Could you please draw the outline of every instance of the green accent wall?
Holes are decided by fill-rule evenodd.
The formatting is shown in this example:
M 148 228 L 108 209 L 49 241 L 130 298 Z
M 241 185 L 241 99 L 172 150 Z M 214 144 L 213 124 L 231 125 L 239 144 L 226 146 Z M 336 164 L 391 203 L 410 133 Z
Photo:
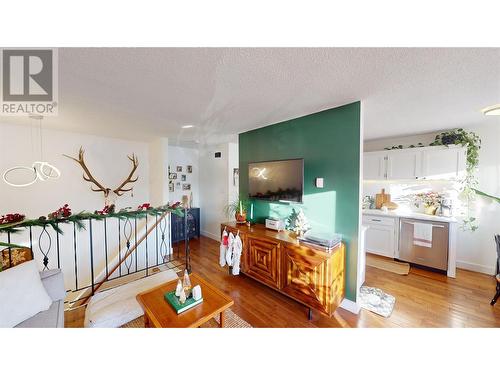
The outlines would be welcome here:
M 258 200 L 252 200 L 254 207 L 254 218 L 259 222 L 263 222 L 266 217 L 279 217 L 285 219 L 293 208 L 302 208 L 313 229 L 323 231 L 332 231 L 342 234 L 346 244 L 346 298 L 356 301 L 356 288 L 358 241 L 360 168 L 360 101 L 350 104 L 268 126 L 240 134 L 239 143 L 240 193 L 242 197 L 248 197 L 248 162 L 255 162 L 299 158 L 304 158 L 304 196 L 303 203 L 274 203 Z M 315 177 L 324 177 L 324 188 L 315 188 Z

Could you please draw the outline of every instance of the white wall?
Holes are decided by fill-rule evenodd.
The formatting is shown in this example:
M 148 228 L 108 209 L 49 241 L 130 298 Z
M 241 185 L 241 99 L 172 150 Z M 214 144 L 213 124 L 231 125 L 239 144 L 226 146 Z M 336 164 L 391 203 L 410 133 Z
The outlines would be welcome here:
M 496 250 L 494 242 L 494 235 L 500 233 L 500 204 L 478 197 L 476 201 L 476 211 L 474 215 L 477 219 L 479 224 L 479 229 L 474 232 L 458 230 L 457 265 L 459 267 L 489 274 L 493 274 L 496 260 Z M 483 125 L 465 130 L 473 131 L 482 138 L 482 147 L 480 151 L 480 158 L 477 176 L 479 183 L 478 189 L 493 195 L 500 196 L 500 121 L 487 123 Z M 405 146 L 421 142 L 427 145 L 433 140 L 436 133 L 369 141 L 365 142 L 364 147 L 365 151 L 383 150 L 384 147 L 401 144 Z M 377 182 L 364 185 L 365 193 L 370 194 L 384 186 L 387 188 L 387 184 Z M 436 190 L 448 188 L 450 184 L 435 182 L 423 182 L 421 186 L 428 185 Z
M 199 179 L 200 185 L 201 229 L 202 234 L 215 239 L 219 239 L 220 224 L 229 220 L 225 216 L 223 210 L 227 204 L 238 196 L 238 186 L 233 186 L 233 168 L 238 168 L 238 145 L 233 143 L 223 143 L 225 144 L 207 146 L 200 150 L 200 170 Z M 221 152 L 221 158 L 215 158 L 215 152 Z
M 131 169 L 131 163 L 126 156 L 134 153 L 138 156 L 139 164 L 136 174 L 140 177 L 134 185 L 133 195 L 126 193 L 116 201 L 118 207 L 136 207 L 139 203 L 149 202 L 149 152 L 147 143 L 45 129 L 43 135 L 44 159 L 60 169 L 62 175 L 59 179 L 36 183 L 27 187 L 12 187 L 0 180 L 0 213 L 20 212 L 32 217 L 45 215 L 68 203 L 74 212 L 85 210 L 92 211 L 104 207 L 104 198 L 102 193 L 92 192 L 90 188 L 91 184 L 82 180 L 82 169 L 76 162 L 63 156 L 64 153 L 76 157 L 81 145 L 85 150 L 85 160 L 94 177 L 106 187 L 115 188 L 127 177 Z M 0 172 L 17 165 L 31 166 L 34 160 L 39 160 L 39 149 L 32 152 L 30 127 L 16 125 L 0 124 L 0 149 L 2 153 L 0 160 Z M 39 138 L 34 136 L 36 144 Z
M 169 154 L 168 163 L 170 167 L 171 173 L 177 173 L 177 178 L 174 182 L 174 192 L 170 192 L 170 202 L 174 203 L 178 201 L 182 201 L 182 196 L 187 194 L 189 198 L 191 191 L 193 194 L 193 200 L 192 207 L 199 207 L 200 202 L 199 165 L 199 150 L 197 149 L 174 146 L 169 146 Z M 191 183 L 191 190 L 189 191 L 182 190 L 182 183 Z M 187 165 L 192 165 L 192 173 L 187 173 Z M 181 172 L 176 172 L 176 167 L 181 166 L 184 170 Z M 186 175 L 186 181 L 181 181 L 181 175 Z M 180 187 L 176 184 L 180 182 Z
M 457 266 L 490 274 L 494 273 L 494 268 L 496 257 L 496 249 L 493 237 L 496 234 L 500 234 L 500 204 L 481 198 L 477 198 L 475 216 L 479 222 L 479 228 L 475 233 L 459 231 L 457 261 Z M 482 146 L 480 153 L 479 169 L 477 175 L 479 183 L 478 189 L 499 197 L 500 195 L 500 120 L 495 124 L 490 124 L 469 130 L 476 132 L 482 138 Z
M 163 205 L 169 202 L 168 177 L 168 163 L 169 151 L 168 138 L 163 137 L 155 140 L 149 145 L 150 180 L 150 199 L 153 206 Z
M 127 177 L 131 169 L 131 163 L 126 156 L 135 153 L 140 163 L 135 174 L 140 178 L 134 183 L 133 198 L 131 193 L 126 193 L 116 201 L 117 207 L 135 207 L 150 200 L 149 145 L 145 143 L 47 129 L 43 131 L 43 139 L 44 159 L 60 169 L 62 175 L 59 179 L 36 183 L 27 187 L 12 187 L 0 180 L 0 214 L 12 213 L 16 212 L 24 214 L 29 218 L 34 218 L 51 213 L 68 202 L 74 213 L 102 209 L 104 205 L 104 193 L 91 192 L 91 184 L 83 180 L 81 167 L 74 161 L 63 156 L 63 154 L 77 156 L 80 145 L 84 147 L 86 164 L 95 178 L 106 187 L 115 188 Z M 37 146 L 32 153 L 30 127 L 16 125 L 0 124 L 0 149 L 2 153 L 0 160 L 0 173 L 11 167 L 18 165 L 31 166 L 34 160 L 39 160 L 39 150 Z M 61 228 L 65 235 L 60 236 L 61 264 L 65 274 L 66 289 L 75 287 L 74 269 L 73 230 L 72 224 L 63 224 Z M 77 231 L 79 282 L 80 287 L 90 282 L 90 273 L 89 230 Z M 94 267 L 97 275 L 104 266 L 104 234 L 102 221 L 93 225 Z M 107 220 L 109 259 L 118 251 L 117 220 Z M 38 266 L 42 266 L 41 260 L 42 256 L 38 248 L 38 240 L 42 229 L 33 227 L 33 239 L 34 253 Z M 49 230 L 53 242 L 49 258 L 49 268 L 58 267 L 55 244 L 55 232 Z M 12 235 L 12 242 L 29 246 L 29 235 L 23 231 Z M 150 240 L 149 249 L 151 260 L 154 256 L 154 247 Z M 0 241 L 8 239 L 2 234 Z M 46 243 L 48 239 L 40 238 Z M 160 190 L 164 189 L 158 185 Z

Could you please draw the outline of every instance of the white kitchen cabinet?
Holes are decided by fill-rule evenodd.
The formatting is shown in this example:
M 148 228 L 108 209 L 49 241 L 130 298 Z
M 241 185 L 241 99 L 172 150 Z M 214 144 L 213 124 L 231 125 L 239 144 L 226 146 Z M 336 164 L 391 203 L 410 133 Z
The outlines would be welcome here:
M 367 226 L 368 228 L 365 235 L 365 251 L 371 253 L 387 257 L 394 258 L 398 257 L 398 224 L 399 220 L 396 218 L 392 218 L 376 216 L 363 215 L 363 225 Z
M 466 147 L 452 147 L 442 147 L 436 148 L 430 147 L 425 149 L 423 153 L 423 175 L 429 179 L 442 179 L 459 177 L 466 169 Z
M 466 148 L 458 146 L 431 146 L 425 147 L 408 149 L 367 152 L 363 154 L 363 175 L 365 180 L 404 180 L 427 179 L 455 179 L 461 177 L 465 170 L 466 162 Z
M 386 158 L 387 152 L 368 152 L 363 154 L 363 175 L 365 180 L 377 180 L 386 179 Z
M 422 176 L 422 151 L 413 149 L 405 149 L 403 150 L 399 150 L 389 151 L 387 155 L 387 179 L 397 180 L 404 179 L 416 179 Z

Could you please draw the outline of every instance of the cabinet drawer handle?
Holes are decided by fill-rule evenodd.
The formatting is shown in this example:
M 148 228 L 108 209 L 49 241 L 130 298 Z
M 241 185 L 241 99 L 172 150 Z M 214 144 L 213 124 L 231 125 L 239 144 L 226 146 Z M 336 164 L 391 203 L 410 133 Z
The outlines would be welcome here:
M 379 219 L 371 219 L 371 221 L 377 222 L 381 222 L 381 220 Z

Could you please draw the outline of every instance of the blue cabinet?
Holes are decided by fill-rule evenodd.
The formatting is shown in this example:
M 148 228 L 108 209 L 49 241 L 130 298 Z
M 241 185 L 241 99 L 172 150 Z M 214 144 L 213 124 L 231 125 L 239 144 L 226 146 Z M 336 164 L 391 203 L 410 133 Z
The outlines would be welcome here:
M 187 226 L 188 238 L 191 239 L 195 237 L 198 238 L 200 235 L 200 208 L 192 208 L 187 210 Z M 185 218 L 173 214 L 171 217 L 171 233 L 172 243 L 176 243 L 185 240 Z

